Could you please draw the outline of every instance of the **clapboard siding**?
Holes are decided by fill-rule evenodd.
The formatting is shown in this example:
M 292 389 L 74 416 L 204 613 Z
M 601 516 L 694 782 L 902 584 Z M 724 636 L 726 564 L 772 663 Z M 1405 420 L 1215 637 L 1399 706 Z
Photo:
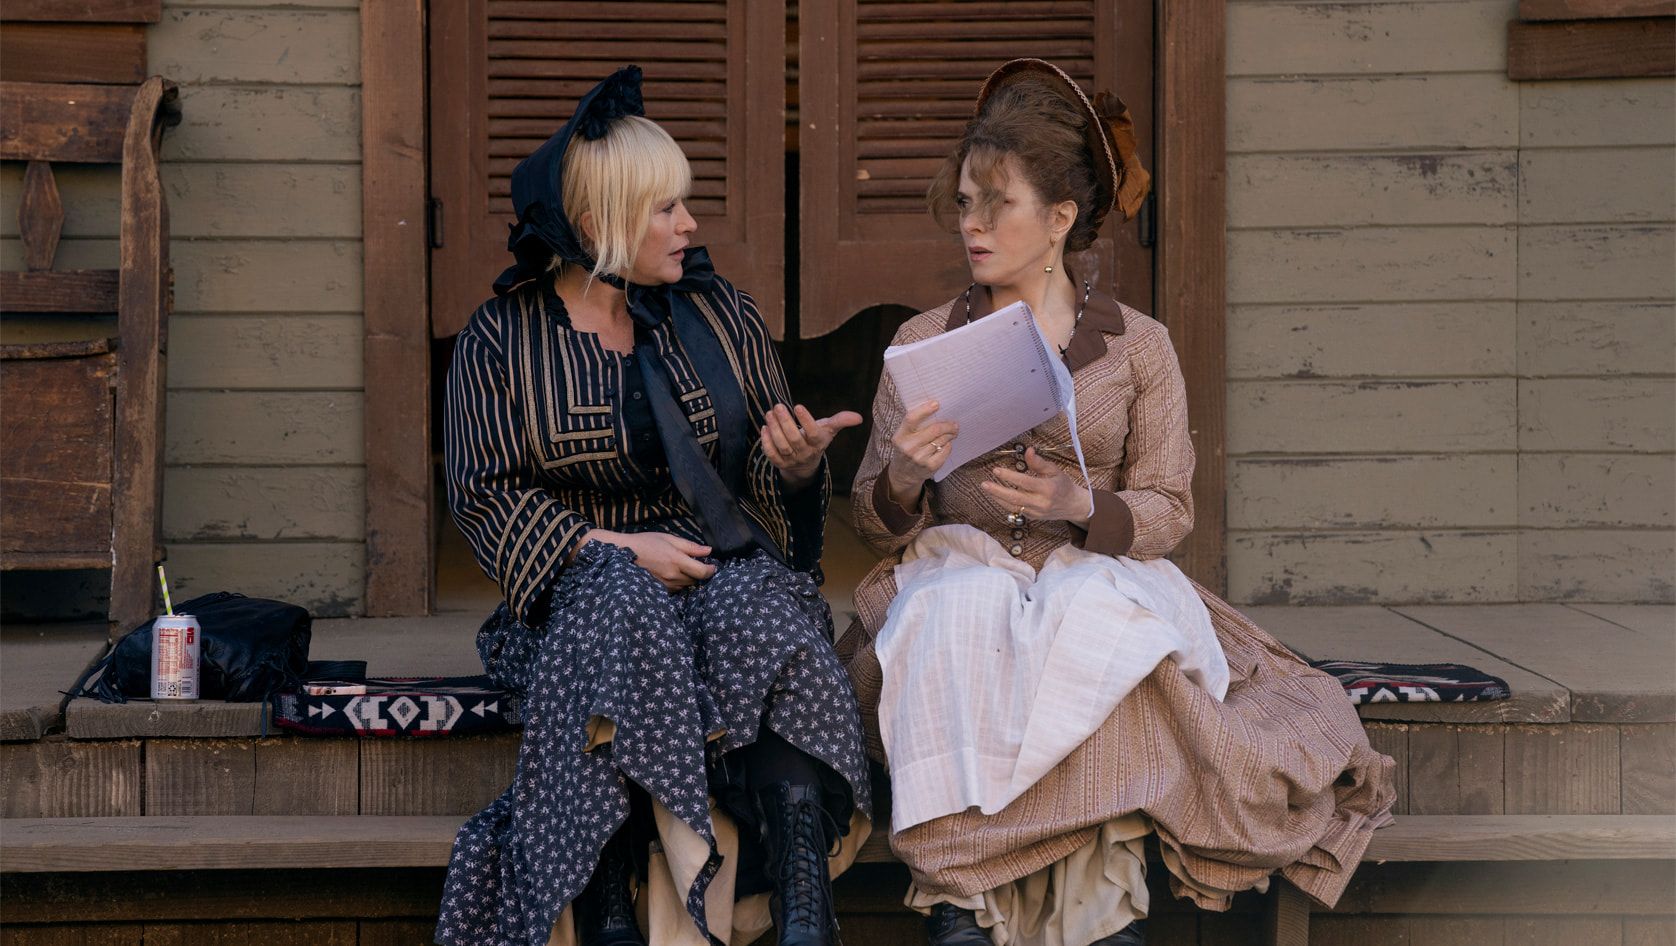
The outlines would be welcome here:
M 1229 590 L 1236 600 L 1301 603 L 1362 601 L 1671 600 L 1676 539 L 1676 109 L 1676 83 L 1667 79 L 1513 82 L 1506 77 L 1506 24 L 1517 17 L 1517 0 L 1381 0 L 1345 3 L 1243 0 L 1228 4 Z
M 229 589 L 294 601 L 321 615 L 359 614 L 365 580 L 365 502 L 362 343 L 360 40 L 358 4 L 344 0 L 269 3 L 166 0 L 163 20 L 146 31 L 151 69 L 181 84 L 182 124 L 165 139 L 163 177 L 170 199 L 176 314 L 171 328 L 164 516 L 171 577 L 184 593 Z M 100 243 L 110 224 L 88 220 L 65 232 L 83 242 Z M 103 184 L 71 178 L 68 189 L 97 191 Z

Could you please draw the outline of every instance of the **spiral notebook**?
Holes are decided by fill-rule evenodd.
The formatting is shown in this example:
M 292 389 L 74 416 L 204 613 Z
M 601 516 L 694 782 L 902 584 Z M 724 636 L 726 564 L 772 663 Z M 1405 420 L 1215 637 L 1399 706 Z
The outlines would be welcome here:
M 1086 485 L 1088 475 L 1076 423 L 1074 389 L 1070 373 L 1041 332 L 1029 308 L 1022 300 L 959 328 L 914 343 L 886 348 L 884 365 L 908 410 L 931 399 L 940 403 L 936 418 L 952 420 L 961 425 L 959 434 L 951 446 L 951 457 L 934 477 L 939 482 L 958 467 L 997 448 L 1063 412 L 1067 418 L 1073 448 Z

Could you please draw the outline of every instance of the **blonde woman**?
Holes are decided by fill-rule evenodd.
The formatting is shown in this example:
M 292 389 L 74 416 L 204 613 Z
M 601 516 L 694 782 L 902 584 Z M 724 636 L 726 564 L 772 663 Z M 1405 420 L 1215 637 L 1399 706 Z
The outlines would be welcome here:
M 571 120 L 515 170 L 512 193 L 519 219 L 509 244 L 516 260 L 460 335 L 449 377 L 446 440 L 450 512 L 506 599 L 477 638 L 487 671 L 523 697 L 525 728 L 514 784 L 460 830 L 451 860 L 437 935 L 440 943 L 504 946 L 573 942 L 619 946 L 749 940 L 773 919 L 781 943 L 813 946 L 833 941 L 830 874 L 846 866 L 866 836 L 870 804 L 858 710 L 830 641 L 830 614 L 815 585 L 829 485 L 823 451 L 838 431 L 861 421 L 853 412 L 818 420 L 792 402 L 771 340 L 750 296 L 713 273 L 684 204 L 691 172 L 678 144 L 642 114 L 639 68 L 628 66 L 584 96 Z M 651 926 L 644 934 L 636 923 L 636 887 Z M 735 902 L 768 893 L 768 910 Z

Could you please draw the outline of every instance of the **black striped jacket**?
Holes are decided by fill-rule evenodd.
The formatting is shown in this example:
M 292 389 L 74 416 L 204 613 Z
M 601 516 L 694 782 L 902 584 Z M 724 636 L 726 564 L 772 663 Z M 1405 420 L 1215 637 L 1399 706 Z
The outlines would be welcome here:
M 628 439 L 637 432 L 622 404 L 636 372 L 628 356 L 605 349 L 592 333 L 572 331 L 557 297 L 534 281 L 480 306 L 458 338 L 448 379 L 445 438 L 449 509 L 484 571 L 498 583 L 507 602 L 521 622 L 539 624 L 546 596 L 581 535 L 593 527 L 617 531 L 664 531 L 702 542 L 697 522 L 662 466 L 647 464 Z M 813 571 L 818 562 L 830 482 L 824 465 L 815 485 L 790 496 L 762 451 L 757 436 L 769 407 L 792 403 L 781 363 L 752 298 L 718 276 L 711 289 L 695 298 L 728 353 L 748 406 L 752 450 L 740 506 L 769 532 L 793 566 Z M 715 461 L 718 426 L 711 399 L 667 320 L 653 331 L 674 388 L 703 447 Z

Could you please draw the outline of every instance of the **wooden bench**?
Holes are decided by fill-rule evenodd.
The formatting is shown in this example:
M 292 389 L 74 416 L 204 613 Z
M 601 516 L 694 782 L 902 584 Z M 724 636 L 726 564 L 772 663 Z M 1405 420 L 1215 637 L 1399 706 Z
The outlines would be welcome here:
M 0 824 L 0 874 L 108 872 L 113 864 L 143 864 L 146 870 L 332 869 L 446 866 L 460 818 L 456 816 L 202 816 L 170 817 L 9 819 Z M 1676 861 L 1676 818 L 1654 815 L 1405 816 L 1375 834 L 1364 861 L 1368 863 L 1508 862 L 1519 861 Z M 1301 891 L 1276 878 L 1266 902 L 1265 930 L 1268 943 L 1300 946 L 1308 942 L 1311 904 Z M 891 860 L 886 845 L 869 841 L 860 860 L 873 863 Z
M 115 315 L 117 336 L 74 341 L 16 342 L 0 346 L 0 399 L 6 402 L 3 434 L 8 447 L 0 454 L 0 570 L 110 569 L 111 573 L 110 621 L 121 628 L 137 624 L 152 613 L 152 563 L 159 559 L 165 328 L 170 292 L 167 209 L 157 163 L 162 133 L 179 120 L 175 86 L 155 76 L 136 86 L 0 81 L 0 159 L 28 162 L 18 216 L 27 270 L 0 272 L 0 307 L 6 315 L 55 316 L 71 322 Z M 120 266 L 114 270 L 53 270 L 64 214 L 52 163 L 121 164 Z

